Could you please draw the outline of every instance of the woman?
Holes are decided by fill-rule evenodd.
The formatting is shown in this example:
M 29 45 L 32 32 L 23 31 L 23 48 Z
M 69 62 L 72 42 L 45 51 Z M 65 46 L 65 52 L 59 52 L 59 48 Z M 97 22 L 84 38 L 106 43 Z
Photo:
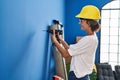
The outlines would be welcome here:
M 100 24 L 99 26 L 98 21 L 100 18 L 100 13 L 97 7 L 96 7 L 92 5 L 87 5 L 83 7 L 81 11 L 76 17 L 79 18 L 79 23 L 77 23 L 81 25 L 81 29 L 86 31 L 87 35 L 85 36 L 81 39 L 75 44 L 73 44 L 69 46 L 68 45 L 58 34 L 58 37 L 60 41 L 64 47 L 61 47 L 61 46 L 57 40 L 55 35 L 55 31 L 53 31 L 53 34 L 51 36 L 53 42 L 64 58 L 69 58 L 71 57 L 70 71 L 69 72 L 68 80 L 90 80 L 88 75 L 91 73 L 92 73 L 93 67 L 94 66 L 95 54 L 98 43 L 98 40 L 95 32 L 99 30 L 100 28 Z

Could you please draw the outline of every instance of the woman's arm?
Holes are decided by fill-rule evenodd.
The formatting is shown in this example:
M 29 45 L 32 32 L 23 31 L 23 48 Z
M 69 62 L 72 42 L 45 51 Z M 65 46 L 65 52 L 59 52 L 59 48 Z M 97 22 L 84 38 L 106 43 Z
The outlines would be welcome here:
M 66 50 L 70 49 L 69 48 L 69 46 L 63 39 L 63 37 L 62 39 L 58 33 L 58 37 L 60 41 Z M 73 57 L 70 56 L 68 57 L 66 57 L 65 60 L 66 64 L 70 63 L 71 62 L 71 58 Z
M 64 38 L 61 38 L 59 34 L 57 35 L 60 41 L 64 47 L 64 48 L 68 50 L 69 49 L 69 45 L 62 39 Z
M 61 46 L 57 40 L 55 35 L 55 31 L 53 31 L 53 34 L 51 36 L 53 42 L 61 54 L 64 58 L 70 57 L 70 55 L 68 51 L 68 47 L 69 48 L 64 42 L 65 41 L 61 41 L 61 42 L 65 47 L 65 48 Z

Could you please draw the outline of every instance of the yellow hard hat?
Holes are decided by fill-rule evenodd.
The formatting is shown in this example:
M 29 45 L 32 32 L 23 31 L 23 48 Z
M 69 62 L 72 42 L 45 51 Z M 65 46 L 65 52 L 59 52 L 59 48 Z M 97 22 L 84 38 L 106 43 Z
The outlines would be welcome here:
M 75 16 L 78 18 L 83 18 L 88 19 L 99 20 L 100 18 L 100 13 L 99 9 L 95 6 L 91 5 L 87 5 L 83 7 L 81 11 L 78 15 Z

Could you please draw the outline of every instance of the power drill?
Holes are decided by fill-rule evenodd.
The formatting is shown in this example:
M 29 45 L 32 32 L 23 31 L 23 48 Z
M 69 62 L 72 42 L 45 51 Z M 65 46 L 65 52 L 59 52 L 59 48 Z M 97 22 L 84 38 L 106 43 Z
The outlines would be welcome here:
M 60 41 L 58 37 L 58 32 L 60 36 L 61 35 L 63 34 L 63 30 L 60 29 L 63 27 L 63 26 L 61 22 L 57 20 L 53 20 L 53 25 L 49 26 L 49 30 L 48 28 L 47 32 L 53 34 L 53 30 L 55 30 L 56 37 L 59 43 L 60 43 Z

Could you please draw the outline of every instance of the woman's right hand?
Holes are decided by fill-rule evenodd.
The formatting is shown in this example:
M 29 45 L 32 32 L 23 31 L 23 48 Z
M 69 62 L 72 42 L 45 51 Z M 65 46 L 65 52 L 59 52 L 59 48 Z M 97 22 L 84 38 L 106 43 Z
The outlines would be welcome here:
M 60 35 L 58 31 L 57 35 L 59 40 L 61 41 L 62 39 L 61 35 Z

